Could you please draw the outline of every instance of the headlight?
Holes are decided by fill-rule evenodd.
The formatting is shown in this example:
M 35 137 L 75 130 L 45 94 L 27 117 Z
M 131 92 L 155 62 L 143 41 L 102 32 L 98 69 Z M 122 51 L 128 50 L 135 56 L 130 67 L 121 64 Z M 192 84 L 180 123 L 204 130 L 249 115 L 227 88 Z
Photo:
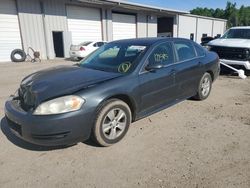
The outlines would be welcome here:
M 78 96 L 70 95 L 71 96 L 66 96 L 54 99 L 43 103 L 39 105 L 36 109 L 33 114 L 36 115 L 47 115 L 58 114 L 75 111 L 79 110 L 84 103 L 85 101 L 84 99 Z

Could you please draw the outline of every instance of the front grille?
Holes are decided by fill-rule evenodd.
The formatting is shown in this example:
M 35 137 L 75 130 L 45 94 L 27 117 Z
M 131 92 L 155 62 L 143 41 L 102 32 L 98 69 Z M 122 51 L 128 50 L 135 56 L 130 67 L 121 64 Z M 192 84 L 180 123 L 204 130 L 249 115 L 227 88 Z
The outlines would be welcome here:
M 17 124 L 9 119 L 10 118 L 6 117 L 7 122 L 10 128 L 13 130 L 21 136 L 22 136 L 22 132 L 21 125 Z
M 52 134 L 50 134 L 44 135 L 45 134 L 42 135 L 32 134 L 32 136 L 34 139 L 45 140 L 52 140 L 61 139 L 67 137 L 70 132 L 68 131 L 64 132 Z
M 213 46 L 212 45 L 210 50 L 216 52 L 218 55 L 220 59 L 237 60 L 241 61 L 245 61 L 250 60 L 250 49 L 246 48 L 242 48 L 228 47 Z

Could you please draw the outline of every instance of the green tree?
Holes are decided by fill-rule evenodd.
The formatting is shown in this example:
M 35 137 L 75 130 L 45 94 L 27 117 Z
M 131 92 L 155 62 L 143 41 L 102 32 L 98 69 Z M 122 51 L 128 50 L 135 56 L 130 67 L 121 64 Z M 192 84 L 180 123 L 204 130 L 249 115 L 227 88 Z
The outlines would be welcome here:
M 225 10 L 225 17 L 228 21 L 228 27 L 237 26 L 238 24 L 238 11 L 236 7 L 236 3 L 227 2 L 227 4 Z
M 221 9 L 217 8 L 218 9 L 215 9 L 213 16 L 213 17 L 218 18 L 225 18 L 224 11 L 225 10 Z
M 242 5 L 238 10 L 237 8 L 237 4 L 232 2 L 228 1 L 224 10 L 219 8 L 215 9 L 210 9 L 206 8 L 198 7 L 190 11 L 191 14 L 199 15 L 204 16 L 219 18 L 228 20 L 227 25 L 228 23 L 228 27 L 237 26 L 250 26 L 250 6 L 246 7 Z

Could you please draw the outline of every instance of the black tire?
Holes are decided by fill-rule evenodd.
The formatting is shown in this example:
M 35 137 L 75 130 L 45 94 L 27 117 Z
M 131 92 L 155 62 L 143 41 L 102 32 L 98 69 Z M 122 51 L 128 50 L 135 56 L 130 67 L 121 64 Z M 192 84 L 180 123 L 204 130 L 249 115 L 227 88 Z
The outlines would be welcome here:
M 126 134 L 128 130 L 131 123 L 131 111 L 128 105 L 124 102 L 120 100 L 116 99 L 112 99 L 103 103 L 99 109 L 97 113 L 96 119 L 93 127 L 92 132 L 91 138 L 99 145 L 105 147 L 110 146 L 120 141 Z M 123 114 L 124 112 L 124 120 L 122 120 L 124 125 L 124 129 L 122 131 L 118 132 L 120 129 L 112 124 L 113 121 L 110 120 L 110 122 L 106 123 L 104 121 L 109 120 L 109 119 L 108 114 L 114 111 L 118 110 L 119 108 Z M 112 134 L 111 132 L 114 128 L 116 130 L 117 136 L 112 139 L 108 138 L 108 134 L 110 130 L 110 135 Z M 106 124 L 106 125 L 110 123 L 110 129 L 105 132 L 103 129 L 104 129 L 104 123 Z M 116 121 L 116 122 L 118 126 L 119 121 Z M 118 120 L 117 116 L 113 116 L 116 117 Z M 119 113 L 120 111 L 116 112 Z
M 11 54 L 11 58 L 12 62 L 21 62 L 25 61 L 26 57 L 26 53 L 22 50 L 20 49 L 16 49 L 12 51 Z M 19 56 L 20 57 L 16 57 L 17 53 Z
M 210 74 L 206 72 L 202 77 L 200 80 L 198 90 L 196 96 L 194 96 L 194 99 L 202 101 L 203 100 L 207 99 L 210 94 L 212 87 L 212 79 Z M 203 86 L 204 82 L 205 82 L 208 81 L 207 86 L 208 84 L 209 88 L 208 91 L 204 92 L 204 90 Z

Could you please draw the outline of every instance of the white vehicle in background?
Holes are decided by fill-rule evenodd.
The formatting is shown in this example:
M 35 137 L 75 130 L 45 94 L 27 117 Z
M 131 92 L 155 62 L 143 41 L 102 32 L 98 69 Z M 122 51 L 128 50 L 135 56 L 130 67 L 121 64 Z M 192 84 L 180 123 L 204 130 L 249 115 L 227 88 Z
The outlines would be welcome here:
M 103 41 L 87 41 L 82 43 L 81 43 L 78 45 L 71 45 L 70 47 L 70 51 L 69 53 L 71 58 L 73 59 L 77 59 L 79 60 L 86 57 L 88 55 L 103 45 L 107 43 Z
M 223 63 L 237 67 L 243 67 L 247 70 L 250 70 L 250 26 L 247 26 L 243 27 L 233 27 L 227 31 L 226 32 L 222 37 L 211 41 L 208 44 L 208 49 L 217 53 L 222 63 Z

